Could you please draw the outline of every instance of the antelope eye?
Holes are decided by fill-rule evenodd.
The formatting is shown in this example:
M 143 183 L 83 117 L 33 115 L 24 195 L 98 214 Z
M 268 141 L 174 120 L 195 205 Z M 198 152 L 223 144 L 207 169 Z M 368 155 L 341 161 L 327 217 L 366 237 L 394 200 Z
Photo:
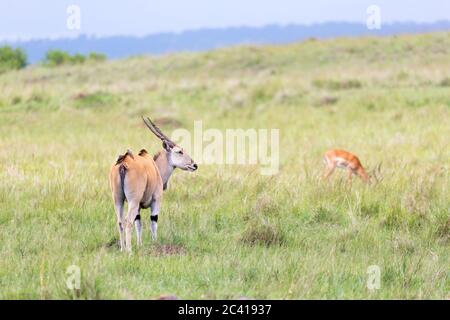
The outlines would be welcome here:
M 179 154 L 183 154 L 183 152 L 184 151 L 180 150 L 176 152 Z

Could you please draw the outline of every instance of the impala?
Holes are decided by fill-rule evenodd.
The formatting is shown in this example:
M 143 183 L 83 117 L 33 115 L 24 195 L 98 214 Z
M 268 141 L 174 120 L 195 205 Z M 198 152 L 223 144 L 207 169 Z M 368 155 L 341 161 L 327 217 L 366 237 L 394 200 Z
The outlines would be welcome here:
M 137 245 L 142 246 L 142 228 L 140 210 L 143 209 L 151 208 L 151 231 L 153 240 L 157 239 L 157 223 L 163 194 L 163 190 L 167 188 L 168 181 L 175 168 L 179 168 L 191 172 L 197 170 L 198 166 L 184 150 L 167 137 L 149 118 L 146 119 L 142 118 L 145 124 L 155 136 L 162 140 L 162 147 L 164 148 L 153 157 L 149 155 L 147 151 L 143 148 L 136 156 L 129 150 L 123 155 L 119 156 L 116 162 L 111 168 L 109 176 L 109 181 L 115 208 L 117 220 L 117 224 L 120 236 L 120 247 L 122 252 L 124 248 L 131 253 L 132 248 L 131 241 L 133 222 L 135 225 L 137 236 Z M 125 201 L 128 201 L 128 212 L 124 220 L 123 214 Z
M 347 170 L 348 174 L 348 180 L 351 184 L 352 176 L 353 174 L 358 175 L 364 182 L 370 183 L 370 177 L 366 172 L 357 156 L 347 151 L 337 149 L 326 151 L 324 157 L 324 161 L 326 165 L 326 170 L 324 176 L 325 180 L 333 173 L 336 167 Z

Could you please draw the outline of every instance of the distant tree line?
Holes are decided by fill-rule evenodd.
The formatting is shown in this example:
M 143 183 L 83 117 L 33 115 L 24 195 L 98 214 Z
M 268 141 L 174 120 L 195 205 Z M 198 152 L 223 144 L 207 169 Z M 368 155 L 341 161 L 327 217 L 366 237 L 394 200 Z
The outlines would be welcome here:
M 45 66 L 55 67 L 53 66 L 82 64 L 86 62 L 95 62 L 104 61 L 107 59 L 106 55 L 100 53 L 92 52 L 87 55 L 83 55 L 78 53 L 73 55 L 67 52 L 60 50 L 48 50 L 42 62 Z M 20 48 L 13 48 L 9 46 L 2 46 L 0 49 L 0 74 L 12 70 L 16 70 L 24 68 L 27 64 L 27 56 L 24 50 Z
M 82 64 L 89 61 L 93 61 L 97 62 L 106 60 L 106 55 L 98 53 L 92 52 L 87 55 L 86 56 L 78 53 L 73 55 L 71 55 L 67 52 L 59 50 L 48 50 L 43 61 L 44 65 L 51 66 L 67 65 Z

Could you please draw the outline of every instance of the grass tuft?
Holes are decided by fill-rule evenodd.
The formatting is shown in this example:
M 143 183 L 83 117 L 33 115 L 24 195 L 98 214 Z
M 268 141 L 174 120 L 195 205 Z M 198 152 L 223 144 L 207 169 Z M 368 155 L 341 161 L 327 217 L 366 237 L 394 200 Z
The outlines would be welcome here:
M 268 223 L 264 222 L 262 223 L 255 223 L 248 225 L 248 226 L 242 235 L 240 239 L 241 242 L 247 245 L 253 246 L 257 245 L 268 246 L 281 246 L 284 242 L 285 238 L 283 233 L 279 227 Z

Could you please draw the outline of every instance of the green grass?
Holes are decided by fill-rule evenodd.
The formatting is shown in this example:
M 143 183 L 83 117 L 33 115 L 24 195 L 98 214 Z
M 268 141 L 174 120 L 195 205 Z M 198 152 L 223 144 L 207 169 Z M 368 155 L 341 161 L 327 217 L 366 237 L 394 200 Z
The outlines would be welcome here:
M 194 54 L 175 54 L 162 57 L 140 57 L 94 64 L 51 68 L 36 66 L 0 74 L 0 298 L 60 299 L 65 298 L 154 298 L 164 294 L 174 294 L 181 298 L 238 298 L 242 296 L 257 298 L 292 299 L 300 298 L 427 299 L 448 298 L 450 287 L 449 266 L 450 224 L 449 173 L 450 101 L 448 84 L 450 65 L 450 32 L 426 35 L 313 41 L 285 46 L 241 47 Z M 165 193 L 159 223 L 159 240 L 152 244 L 149 231 L 149 212 L 144 212 L 144 246 L 131 256 L 121 253 L 115 245 L 118 237 L 107 177 L 110 166 L 119 154 L 130 148 L 136 152 L 143 147 L 156 153 L 161 145 L 141 124 L 140 114 L 166 120 L 162 130 L 170 131 L 179 125 L 192 130 L 194 120 L 202 120 L 204 128 L 280 128 L 280 172 L 274 176 L 261 176 L 257 167 L 204 165 L 195 173 L 175 172 Z M 345 148 L 356 153 L 369 171 L 382 161 L 383 182 L 368 187 L 356 179 L 351 189 L 345 185 L 345 173 L 337 172 L 330 183 L 321 182 L 323 152 L 332 147 Z M 65 286 L 66 270 L 69 265 L 79 265 L 82 277 L 80 293 L 70 292 Z M 377 264 L 381 270 L 381 289 L 373 291 L 366 289 L 367 267 Z

